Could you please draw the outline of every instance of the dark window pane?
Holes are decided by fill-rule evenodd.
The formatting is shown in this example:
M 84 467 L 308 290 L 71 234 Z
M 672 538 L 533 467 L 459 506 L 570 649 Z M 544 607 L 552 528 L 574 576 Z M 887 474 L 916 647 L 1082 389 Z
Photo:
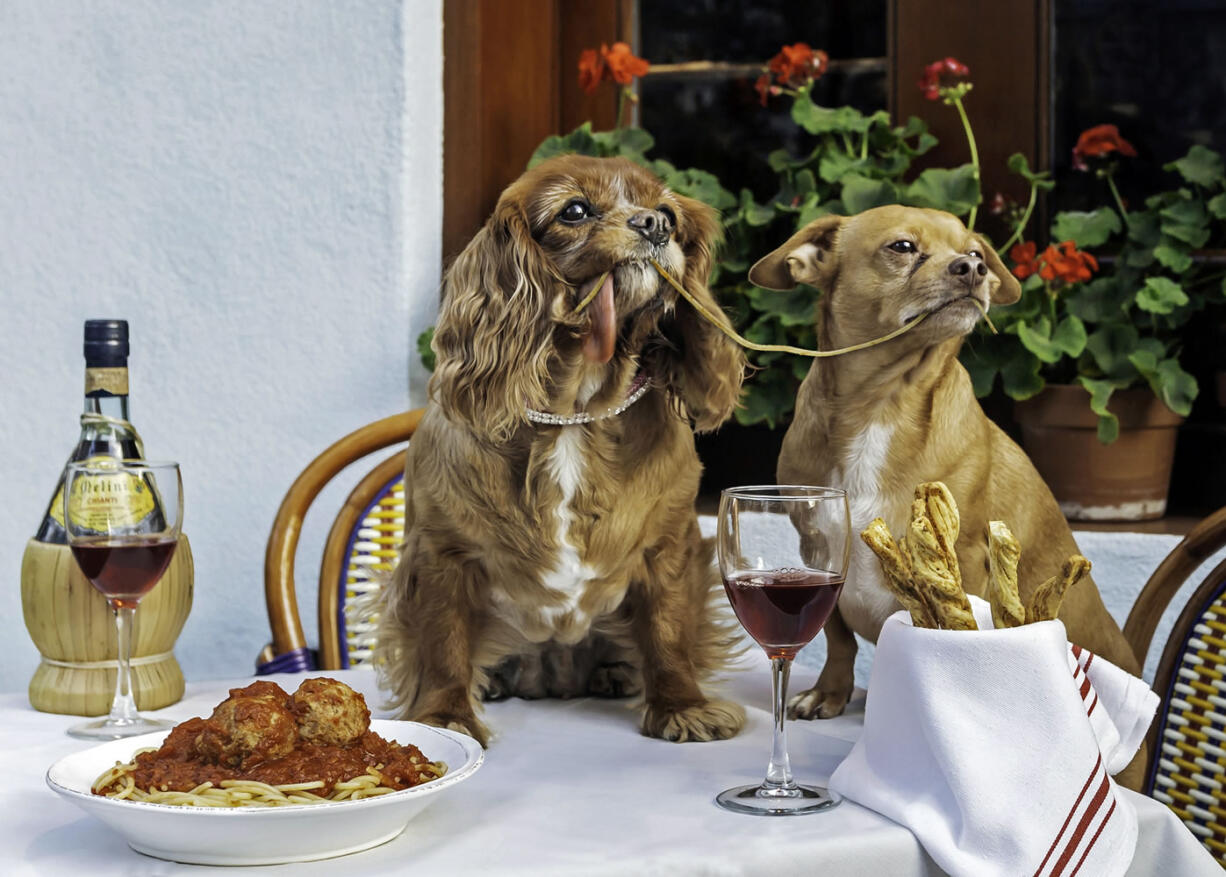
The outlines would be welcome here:
M 1162 170 L 1162 164 L 1185 154 L 1191 145 L 1199 143 L 1221 151 L 1226 147 L 1226 16 L 1226 0 L 1057 0 L 1055 6 L 1053 140 L 1053 164 L 1058 174 L 1057 207 L 1082 208 L 1103 203 L 1107 195 L 1094 175 L 1071 171 L 1071 151 L 1082 131 L 1097 124 L 1116 123 L 1122 136 L 1137 148 L 1137 159 L 1123 158 L 1115 178 L 1128 201 L 1143 200 L 1147 194 L 1177 186 L 1177 177 Z
M 762 66 L 784 46 L 801 41 L 826 52 L 832 60 L 885 57 L 886 43 L 885 1 L 820 3 L 791 0 L 704 0 L 700 2 L 654 1 L 640 4 L 640 53 L 654 65 L 696 61 L 718 61 L 752 65 L 754 69 L 735 79 L 715 74 L 700 77 L 650 74 L 641 81 L 639 123 L 656 138 L 655 157 L 665 158 L 681 167 L 697 167 L 714 173 L 733 192 L 747 186 L 761 200 L 775 193 L 776 177 L 764 161 L 769 152 L 784 147 L 796 154 L 813 146 L 788 116 L 791 100 L 785 96 L 774 98 L 763 108 L 753 86 Z M 872 70 L 831 70 L 813 87 L 814 100 L 825 106 L 851 105 L 867 113 L 887 107 L 885 65 Z
M 883 57 L 886 53 L 886 9 L 884 0 L 817 2 L 810 0 L 655 0 L 639 3 L 639 24 L 642 55 L 655 63 L 707 60 L 762 63 L 778 52 L 781 45 L 804 42 L 828 52 L 832 58 Z

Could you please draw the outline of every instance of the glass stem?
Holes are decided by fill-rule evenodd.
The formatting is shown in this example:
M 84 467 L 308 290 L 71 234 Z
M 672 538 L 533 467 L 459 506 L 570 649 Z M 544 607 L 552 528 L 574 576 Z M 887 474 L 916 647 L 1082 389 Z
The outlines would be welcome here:
M 771 659 L 773 699 L 773 740 L 771 756 L 763 786 L 766 790 L 777 791 L 797 789 L 792 775 L 787 748 L 785 730 L 787 690 L 792 658 L 778 657 Z
M 134 623 L 135 608 L 112 604 L 116 622 L 118 650 L 117 654 L 118 662 L 115 691 L 108 722 L 127 723 L 134 721 L 138 718 L 138 712 L 132 691 L 130 663 L 131 653 L 131 640 Z

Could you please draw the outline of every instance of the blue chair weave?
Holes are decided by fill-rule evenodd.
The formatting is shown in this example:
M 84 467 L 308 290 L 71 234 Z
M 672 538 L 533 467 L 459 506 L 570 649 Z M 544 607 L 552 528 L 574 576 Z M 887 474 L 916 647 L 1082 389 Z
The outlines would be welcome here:
M 377 595 L 386 577 L 395 566 L 404 533 L 404 478 L 401 474 L 385 485 L 363 511 L 358 525 L 350 536 L 339 583 L 338 627 L 340 636 L 342 667 L 371 666 L 377 620 Z
M 1226 576 L 1200 600 L 1200 607 L 1188 606 L 1185 612 L 1196 612 L 1195 621 L 1180 645 L 1171 680 L 1164 699 L 1164 711 L 1158 718 L 1158 748 L 1146 789 L 1153 797 L 1169 806 L 1220 863 L 1226 868 L 1226 683 Z

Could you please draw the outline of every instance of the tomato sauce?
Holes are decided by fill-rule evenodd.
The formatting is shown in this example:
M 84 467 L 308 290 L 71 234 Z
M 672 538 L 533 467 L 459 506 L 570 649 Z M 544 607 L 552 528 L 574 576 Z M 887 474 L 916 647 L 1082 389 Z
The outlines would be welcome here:
M 223 780 L 252 780 L 275 785 L 322 781 L 324 786 L 310 792 L 325 797 L 332 793 L 336 784 L 365 774 L 368 767 L 376 767 L 383 778 L 382 785 L 399 790 L 433 779 L 436 775 L 428 770 L 429 760 L 412 744 L 405 746 L 386 740 L 369 729 L 351 746 L 328 745 L 301 741 L 285 756 L 235 767 L 204 762 L 196 751 L 195 742 L 208 720 L 195 717 L 179 725 L 172 731 L 160 749 L 138 755 L 132 776 L 136 786 L 144 790 L 188 791 L 207 781 L 218 787 Z

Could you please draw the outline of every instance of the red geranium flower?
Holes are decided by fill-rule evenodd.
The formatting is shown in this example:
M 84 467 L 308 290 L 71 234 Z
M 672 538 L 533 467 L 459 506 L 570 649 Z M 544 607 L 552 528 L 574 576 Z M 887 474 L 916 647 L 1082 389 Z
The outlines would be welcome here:
M 796 88 L 818 78 L 826 71 L 828 64 L 828 54 L 821 50 L 814 50 L 807 43 L 799 42 L 789 46 L 783 46 L 780 52 L 768 62 L 768 69 L 780 85 Z
M 586 49 L 581 52 L 578 63 L 579 85 L 585 93 L 593 95 L 602 81 L 611 80 L 623 85 L 629 85 L 634 78 L 643 76 L 648 70 L 650 65 L 647 61 L 634 55 L 627 43 L 619 42 L 610 47 L 603 43 L 599 49 Z
M 603 57 L 594 49 L 584 49 L 580 56 L 578 64 L 579 76 L 579 85 L 585 93 L 592 94 L 596 91 L 603 77 L 605 66 Z
M 1093 127 L 1082 132 L 1073 151 L 1073 167 L 1078 170 L 1087 170 L 1086 157 L 1100 157 L 1116 151 L 1123 155 L 1133 157 L 1137 155 L 1135 148 L 1126 140 L 1122 138 L 1116 125 L 1110 124 L 1101 124 Z
M 969 68 L 953 57 L 947 57 L 925 66 L 923 77 L 918 81 L 918 85 L 928 100 L 937 100 L 941 97 L 942 77 L 967 77 L 970 73 Z
M 1010 251 L 1010 258 L 1016 263 L 1011 272 L 1020 279 L 1025 279 L 1039 271 L 1042 266 L 1041 259 L 1036 256 L 1037 246 L 1034 242 L 1022 242 L 1013 246 Z
M 609 76 L 615 81 L 623 85 L 629 85 L 634 78 L 643 76 L 647 73 L 650 65 L 646 60 L 638 57 L 633 54 L 628 44 L 624 42 L 617 42 L 608 50 L 602 44 L 601 51 L 604 58 Z
M 1067 240 L 1056 246 L 1051 244 L 1044 252 L 1042 258 L 1045 263 L 1040 270 L 1040 276 L 1047 281 L 1058 279 L 1070 284 L 1089 280 L 1093 271 L 1097 271 L 1099 266 L 1094 256 L 1083 251 L 1078 251 L 1072 240 Z

